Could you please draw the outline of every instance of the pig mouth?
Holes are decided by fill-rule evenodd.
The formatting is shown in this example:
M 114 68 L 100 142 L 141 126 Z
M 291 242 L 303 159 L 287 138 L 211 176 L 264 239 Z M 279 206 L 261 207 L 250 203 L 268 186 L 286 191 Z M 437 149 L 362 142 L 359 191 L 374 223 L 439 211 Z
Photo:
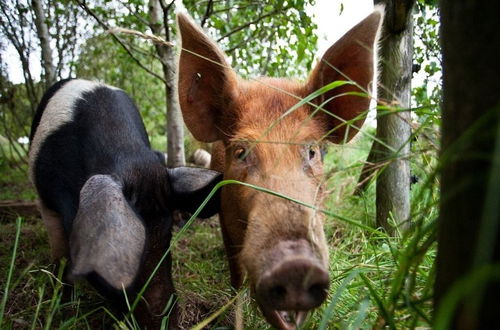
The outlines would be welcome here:
M 294 330 L 299 328 L 301 324 L 305 321 L 306 317 L 307 317 L 308 311 L 285 311 L 272 310 L 268 311 L 263 311 L 266 318 L 269 323 L 278 329 L 283 330 Z

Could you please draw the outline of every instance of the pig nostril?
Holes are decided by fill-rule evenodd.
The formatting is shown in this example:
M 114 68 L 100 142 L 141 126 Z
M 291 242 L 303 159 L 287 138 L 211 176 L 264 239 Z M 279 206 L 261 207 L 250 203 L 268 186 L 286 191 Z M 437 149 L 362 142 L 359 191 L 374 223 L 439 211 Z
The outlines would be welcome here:
M 286 295 L 286 289 L 284 286 L 279 285 L 272 287 L 270 290 L 270 295 L 273 299 L 282 300 Z
M 275 310 L 286 311 L 309 310 L 318 307 L 328 297 L 329 277 L 327 272 L 316 260 L 306 255 L 305 256 L 289 257 L 289 260 L 279 262 L 261 278 L 255 289 L 256 297 L 259 305 Z
M 309 287 L 308 292 L 311 297 L 316 301 L 320 303 L 326 298 L 327 292 L 327 288 L 322 284 L 313 284 L 313 285 Z

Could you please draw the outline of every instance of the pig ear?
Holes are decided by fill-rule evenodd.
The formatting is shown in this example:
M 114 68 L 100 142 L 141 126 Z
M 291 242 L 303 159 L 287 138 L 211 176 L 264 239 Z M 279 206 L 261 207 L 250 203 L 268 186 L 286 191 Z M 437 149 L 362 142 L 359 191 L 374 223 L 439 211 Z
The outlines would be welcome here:
M 145 243 L 145 229 L 139 217 L 129 205 L 123 194 L 121 185 L 108 175 L 95 175 L 88 179 L 80 192 L 80 203 L 70 237 L 70 252 L 72 264 L 71 271 L 71 276 L 76 277 L 82 276 L 95 272 L 105 280 L 109 285 L 118 290 L 125 288 L 132 284 L 138 272 Z
M 377 6 L 375 11 L 345 34 L 341 39 L 328 49 L 311 74 L 306 87 L 307 92 L 311 93 L 335 81 L 342 80 L 351 81 L 355 83 L 335 88 L 318 97 L 313 101 L 318 105 L 323 104 L 322 108 L 329 113 L 321 111 L 316 113 L 317 119 L 323 122 L 328 133 L 328 139 L 332 142 L 337 143 L 350 140 L 358 131 L 364 122 L 364 118 L 358 119 L 352 125 L 344 125 L 345 121 L 351 120 L 368 110 L 370 101 L 369 96 L 343 95 L 343 93 L 368 91 L 375 77 L 376 55 L 377 45 L 381 24 L 383 20 L 383 6 Z
M 178 14 L 177 18 L 182 47 L 179 60 L 179 76 L 178 87 L 180 104 L 185 123 L 196 139 L 205 142 L 213 142 L 222 138 L 222 133 L 218 124 L 226 106 L 232 99 L 237 78 L 235 74 L 226 62 L 223 52 L 218 49 L 214 42 L 210 40 L 198 26 L 194 24 L 186 14 Z
M 169 176 L 173 201 L 176 208 L 183 211 L 194 213 L 218 182 L 222 181 L 223 176 L 221 173 L 211 170 L 203 168 L 185 167 L 178 167 L 176 168 L 167 169 Z M 219 211 L 220 203 L 220 188 L 213 197 L 209 201 L 199 215 L 199 217 L 204 218 L 210 217 Z

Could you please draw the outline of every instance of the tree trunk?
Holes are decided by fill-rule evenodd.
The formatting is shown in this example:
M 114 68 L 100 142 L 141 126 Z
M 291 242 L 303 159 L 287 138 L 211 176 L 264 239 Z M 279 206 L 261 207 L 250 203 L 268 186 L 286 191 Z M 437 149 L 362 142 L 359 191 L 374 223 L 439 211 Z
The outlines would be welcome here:
M 393 217 L 398 230 L 404 230 L 409 227 L 410 211 L 410 174 L 408 156 L 411 131 L 410 124 L 410 110 L 403 110 L 410 108 L 413 44 L 412 34 L 413 30 L 412 15 L 413 0 L 376 0 L 375 3 L 386 3 L 386 15 L 384 21 L 384 29 L 380 51 L 382 60 L 379 89 L 379 99 L 390 106 L 390 113 L 379 111 L 377 122 L 377 138 L 385 144 L 374 142 L 375 154 L 380 162 L 389 162 L 382 170 L 377 179 L 376 192 L 377 224 L 392 233 L 393 229 L 388 221 L 389 217 Z
M 440 213 L 438 227 L 437 275 L 435 285 L 436 326 L 461 329 L 488 329 L 498 322 L 500 287 L 500 87 L 498 80 L 500 49 L 500 34 L 495 32 L 498 28 L 498 14 L 500 10 L 500 1 L 488 2 L 441 0 L 441 14 L 442 26 L 441 35 L 443 54 L 443 98 L 442 121 L 441 184 Z M 451 319 L 450 325 L 443 321 L 447 317 Z
M 178 101 L 176 68 L 175 51 L 173 48 L 166 48 L 166 58 L 168 65 L 164 66 L 164 73 L 166 81 L 167 117 L 167 131 L 168 135 L 167 142 L 167 152 L 168 156 L 167 163 L 167 167 L 174 167 L 185 166 L 184 135 L 184 125 L 182 115 Z
M 44 78 L 46 86 L 48 87 L 55 83 L 56 79 L 56 72 L 55 67 L 53 61 L 53 56 L 51 47 L 50 42 L 50 37 L 47 26 L 46 21 L 47 18 L 43 9 L 42 0 L 32 0 L 32 4 L 35 15 L 35 19 L 36 31 L 38 37 L 40 41 L 41 54 L 42 60 L 42 66 L 44 70 Z
M 167 167 L 177 167 L 185 165 L 184 140 L 184 131 L 183 120 L 178 101 L 176 82 L 176 68 L 175 53 L 174 49 L 165 45 L 154 44 L 161 61 L 162 65 L 165 82 L 165 88 L 167 112 Z M 153 33 L 158 36 L 165 35 L 165 40 L 170 41 L 169 35 L 168 14 L 168 10 L 162 10 L 159 0 L 149 0 L 149 13 L 150 27 Z

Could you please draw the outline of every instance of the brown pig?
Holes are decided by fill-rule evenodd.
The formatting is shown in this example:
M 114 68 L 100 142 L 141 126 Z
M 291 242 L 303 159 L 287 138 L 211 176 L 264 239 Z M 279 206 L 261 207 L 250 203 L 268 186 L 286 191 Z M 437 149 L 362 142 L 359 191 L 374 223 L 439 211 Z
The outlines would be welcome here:
M 323 173 L 322 159 L 318 144 L 324 139 L 334 143 L 346 142 L 356 134 L 363 123 L 371 99 L 359 93 L 367 93 L 375 75 L 376 49 L 384 8 L 378 7 L 374 12 L 344 35 L 341 39 L 328 49 L 305 83 L 285 79 L 261 78 L 251 81 L 240 79 L 226 62 L 224 53 L 185 15 L 179 14 L 178 21 L 182 44 L 179 63 L 179 99 L 185 122 L 196 139 L 205 142 L 215 142 L 211 167 L 223 173 L 225 179 L 233 179 L 269 189 L 321 208 L 323 198 L 321 180 Z M 294 329 L 302 322 L 309 311 L 319 306 L 326 298 L 329 285 L 328 264 L 328 249 L 324 233 L 322 214 L 302 205 L 241 185 L 234 184 L 222 187 L 220 222 L 231 273 L 231 283 L 236 289 L 242 285 L 244 274 L 248 278 L 252 293 L 267 321 L 278 329 Z M 326 85 L 339 80 L 351 82 L 330 90 L 308 102 L 301 102 L 304 98 Z

